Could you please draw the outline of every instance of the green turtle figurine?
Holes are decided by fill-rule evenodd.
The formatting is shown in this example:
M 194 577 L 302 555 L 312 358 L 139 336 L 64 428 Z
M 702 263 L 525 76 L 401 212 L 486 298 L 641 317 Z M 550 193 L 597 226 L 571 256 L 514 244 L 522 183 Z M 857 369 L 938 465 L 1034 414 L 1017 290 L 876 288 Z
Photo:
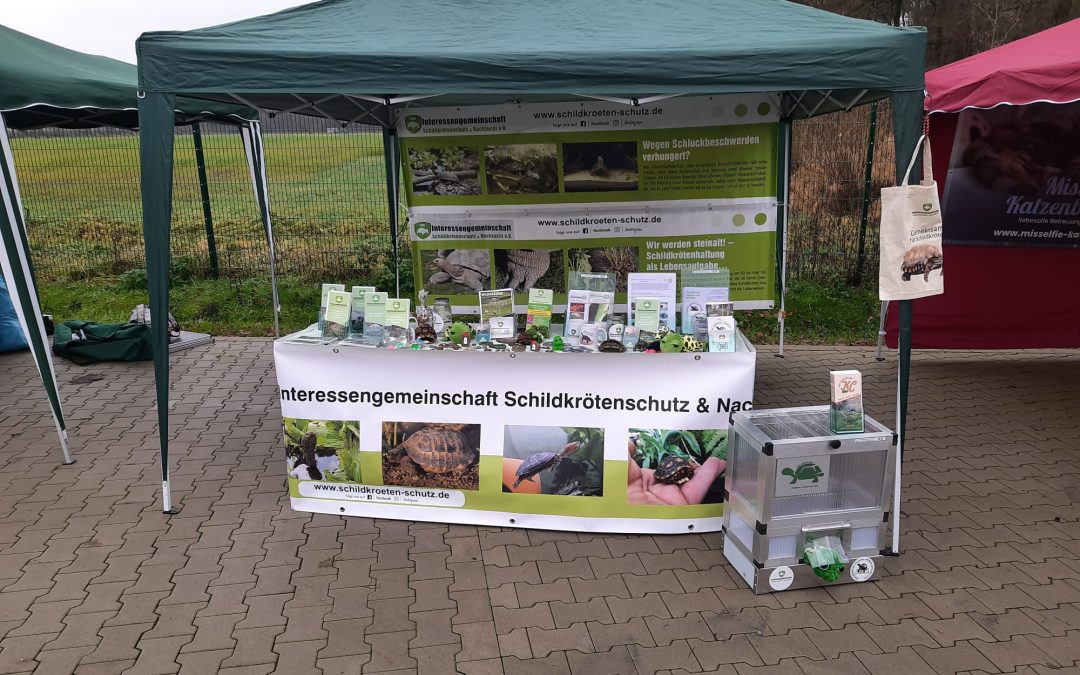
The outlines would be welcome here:
M 471 338 L 471 330 L 469 326 L 462 322 L 454 322 L 446 329 L 445 334 L 446 339 L 456 345 L 461 345 Z
M 562 336 L 554 336 L 552 343 L 552 351 L 556 352 L 560 352 L 564 351 L 565 345 Z
M 660 350 L 665 353 L 677 353 L 683 350 L 684 341 L 683 336 L 678 333 L 673 331 L 669 331 L 660 339 Z

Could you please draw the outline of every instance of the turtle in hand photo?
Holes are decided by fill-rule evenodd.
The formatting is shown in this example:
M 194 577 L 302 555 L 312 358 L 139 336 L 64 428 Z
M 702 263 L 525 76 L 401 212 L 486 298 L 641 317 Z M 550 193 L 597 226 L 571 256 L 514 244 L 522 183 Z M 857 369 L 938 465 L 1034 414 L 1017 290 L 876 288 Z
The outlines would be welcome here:
M 680 455 L 667 455 L 661 461 L 654 473 L 654 478 L 660 482 L 673 485 L 682 485 L 692 479 L 696 472 L 697 467 L 696 462 Z
M 555 469 L 563 459 L 577 451 L 582 445 L 576 441 L 566 444 L 560 452 L 541 452 L 530 455 L 523 460 L 516 472 L 516 479 L 512 487 L 517 488 L 524 481 L 535 481 L 535 476 L 547 469 Z

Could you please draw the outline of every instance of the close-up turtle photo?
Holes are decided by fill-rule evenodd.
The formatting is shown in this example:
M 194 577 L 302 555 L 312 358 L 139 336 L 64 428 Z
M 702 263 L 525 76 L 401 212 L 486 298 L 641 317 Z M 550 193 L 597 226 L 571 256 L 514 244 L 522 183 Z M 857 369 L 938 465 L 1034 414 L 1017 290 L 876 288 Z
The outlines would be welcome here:
M 383 422 L 382 454 L 383 484 L 388 485 L 419 487 L 436 487 L 474 490 L 479 488 L 479 457 L 480 425 L 472 424 Z
M 669 505 L 719 503 L 724 501 L 723 496 L 727 451 L 727 429 L 691 430 L 645 429 L 629 429 L 628 445 L 630 465 L 628 469 L 628 502 L 634 504 L 665 504 Z
M 508 493 L 571 496 L 603 496 L 603 457 L 604 431 L 598 428 L 509 425 L 504 430 L 503 491 Z

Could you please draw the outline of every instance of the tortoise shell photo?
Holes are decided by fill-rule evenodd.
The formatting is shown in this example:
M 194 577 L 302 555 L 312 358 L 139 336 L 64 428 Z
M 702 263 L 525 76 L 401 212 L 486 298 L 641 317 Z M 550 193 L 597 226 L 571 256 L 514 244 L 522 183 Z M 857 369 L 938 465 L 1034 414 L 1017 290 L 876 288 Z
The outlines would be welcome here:
M 480 425 L 469 424 L 398 422 L 383 422 L 382 446 L 383 483 L 387 485 L 468 489 L 479 489 L 479 453 Z

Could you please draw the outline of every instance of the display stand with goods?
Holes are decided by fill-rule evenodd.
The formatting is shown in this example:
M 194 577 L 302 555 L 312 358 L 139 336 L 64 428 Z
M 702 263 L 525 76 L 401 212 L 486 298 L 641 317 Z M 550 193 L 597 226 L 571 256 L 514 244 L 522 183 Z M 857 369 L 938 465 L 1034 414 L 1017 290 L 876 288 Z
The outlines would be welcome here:
M 864 417 L 865 432 L 837 434 L 830 431 L 831 405 L 734 413 L 732 417 L 729 444 L 730 472 L 724 518 L 724 555 L 755 593 L 869 580 L 879 576 L 891 484 L 887 480 L 895 459 L 896 434 L 870 417 Z

